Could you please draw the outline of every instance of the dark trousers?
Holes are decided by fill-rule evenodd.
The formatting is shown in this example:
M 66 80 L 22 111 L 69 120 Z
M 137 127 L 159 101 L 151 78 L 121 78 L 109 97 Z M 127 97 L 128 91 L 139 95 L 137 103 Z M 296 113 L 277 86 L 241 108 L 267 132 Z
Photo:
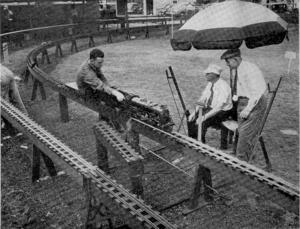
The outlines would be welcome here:
M 245 119 L 238 117 L 238 122 L 239 138 L 237 146 L 237 157 L 241 160 L 248 161 L 250 158 L 254 145 L 255 142 L 253 141 L 256 136 L 257 135 L 262 124 L 264 115 L 267 107 L 267 99 L 265 95 L 262 95 L 259 101 L 256 105 L 252 110 L 247 118 Z M 249 100 L 245 99 L 239 99 L 238 107 L 237 111 L 239 115 L 247 105 Z
M 208 128 L 212 127 L 216 129 L 220 129 L 221 131 L 221 149 L 227 149 L 227 142 L 228 134 L 229 130 L 225 127 L 222 124 L 222 122 L 228 119 L 231 115 L 232 111 L 230 110 L 228 111 L 221 111 L 212 117 L 205 120 L 202 124 L 201 142 L 206 143 L 206 141 L 205 136 L 208 129 Z M 198 132 L 198 126 L 196 125 L 196 121 L 197 117 L 193 122 L 188 122 L 188 129 L 189 137 L 191 137 L 195 139 L 197 139 Z M 212 108 L 204 108 L 203 111 L 203 115 L 207 114 L 211 109 Z M 195 116 L 198 117 L 198 113 Z
M 206 143 L 205 136 L 207 131 L 209 127 L 212 127 L 216 129 L 221 129 L 221 148 L 223 149 L 227 149 L 227 145 L 228 129 L 222 125 L 222 122 L 228 119 L 231 114 L 231 113 L 230 109 L 229 111 L 221 111 L 217 113 L 217 114 L 210 118 L 209 118 L 202 123 L 202 127 L 201 140 L 203 143 Z M 210 111 L 212 109 L 210 108 L 206 108 L 202 110 L 204 115 Z

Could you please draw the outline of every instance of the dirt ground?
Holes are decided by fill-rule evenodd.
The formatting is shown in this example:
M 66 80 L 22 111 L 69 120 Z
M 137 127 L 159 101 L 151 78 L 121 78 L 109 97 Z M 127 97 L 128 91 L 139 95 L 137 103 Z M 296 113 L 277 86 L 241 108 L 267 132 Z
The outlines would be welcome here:
M 135 39 L 108 44 L 102 41 L 100 47 L 105 53 L 104 73 L 111 83 L 126 91 L 155 102 L 168 105 L 177 129 L 180 120 L 166 78 L 165 71 L 168 66 L 172 66 L 188 109 L 193 109 L 206 84 L 203 71 L 212 61 L 225 68 L 222 77 L 228 81 L 229 71 L 220 57 L 224 50 L 214 51 L 203 51 L 193 50 L 186 52 L 174 52 L 170 45 L 170 36 L 161 34 L 144 39 L 142 34 L 137 34 Z M 30 142 L 24 137 L 16 137 L 2 129 L 1 166 L 2 228 L 79 228 L 84 223 L 86 211 L 86 197 L 82 189 L 67 176 L 63 175 L 53 179 L 47 179 L 33 185 L 31 183 L 30 161 L 22 152 L 30 153 Z M 292 27 L 289 31 L 289 41 L 285 40 L 282 44 L 250 50 L 243 46 L 241 48 L 243 58 L 258 65 L 273 89 L 281 76 L 283 79 L 263 132 L 265 143 L 274 169 L 273 173 L 298 186 L 299 186 L 299 135 L 285 135 L 280 130 L 294 130 L 299 133 L 299 60 L 293 60 L 289 74 L 287 74 L 288 61 L 285 57 L 285 51 L 293 51 L 299 54 L 298 27 Z M 299 228 L 298 217 L 246 190 L 235 185 L 228 185 L 218 190 L 223 198 L 232 200 L 232 204 L 225 204 L 222 198 L 207 206 L 187 216 L 183 216 L 180 212 L 185 203 L 162 212 L 169 221 L 183 228 L 288 228 Z M 32 82 L 26 85 L 22 84 L 20 88 L 26 106 L 31 117 L 65 143 L 88 160 L 96 164 L 95 144 L 92 128 L 99 117 L 96 113 L 69 100 L 69 111 L 72 120 L 68 123 L 61 123 L 59 115 L 58 95 L 47 88 L 47 101 L 42 101 L 40 97 L 35 101 L 30 101 Z M 146 201 L 158 209 L 189 196 L 192 181 L 181 174 L 167 167 L 158 160 L 148 159 L 146 164 L 145 187 Z M 90 50 L 83 46 L 77 54 L 68 53 L 64 58 L 55 60 L 53 56 L 54 50 L 50 50 L 52 64 L 43 66 L 44 70 L 63 82 L 73 82 L 78 65 L 87 57 Z M 12 64 L 8 67 L 20 74 L 24 69 L 24 62 L 29 49 L 13 53 Z M 113 167 L 119 167 L 121 172 L 115 172 L 116 180 L 126 185 L 126 167 L 121 167 L 111 155 L 110 160 Z M 217 148 L 219 143 L 219 132 L 211 129 L 207 135 L 207 143 Z M 254 166 L 264 167 L 264 160 L 258 146 L 258 154 Z M 148 147 L 155 145 L 150 141 L 142 137 L 142 143 Z M 10 139 L 2 140 L 6 135 L 14 136 Z M 28 149 L 20 148 L 20 145 L 28 145 Z M 47 176 L 47 172 L 43 169 L 43 177 Z

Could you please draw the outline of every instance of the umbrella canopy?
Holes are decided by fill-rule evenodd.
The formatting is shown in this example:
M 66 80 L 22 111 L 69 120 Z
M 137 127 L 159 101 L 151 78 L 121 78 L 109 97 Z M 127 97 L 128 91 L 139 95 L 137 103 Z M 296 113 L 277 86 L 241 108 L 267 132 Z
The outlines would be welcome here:
M 246 46 L 250 49 L 263 46 L 275 44 L 280 44 L 284 39 L 287 34 L 287 28 L 288 24 L 275 13 L 272 11 L 258 4 L 248 2 L 232 1 L 225 1 L 227 2 L 217 3 L 212 5 L 201 11 L 195 15 L 189 20 L 176 32 L 171 40 L 171 45 L 174 50 L 181 50 L 183 51 L 190 50 L 192 46 L 197 49 L 230 49 L 239 48 L 245 39 Z

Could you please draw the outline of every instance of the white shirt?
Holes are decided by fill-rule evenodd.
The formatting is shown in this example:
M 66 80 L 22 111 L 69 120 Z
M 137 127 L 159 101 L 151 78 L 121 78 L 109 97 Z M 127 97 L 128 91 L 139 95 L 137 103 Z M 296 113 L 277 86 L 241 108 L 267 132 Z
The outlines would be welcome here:
M 213 108 L 221 106 L 221 109 L 225 111 L 229 110 L 233 107 L 232 106 L 231 89 L 230 88 L 226 81 L 220 78 L 214 85 L 213 88 L 213 99 L 211 104 L 211 108 Z M 211 95 L 211 90 L 212 84 L 213 83 L 209 82 L 204 91 L 199 101 L 201 100 L 205 100 L 205 105 L 207 105 L 207 103 Z
M 238 76 L 237 81 L 237 96 L 243 96 L 248 98 L 249 99 L 248 104 L 245 109 L 246 110 L 251 111 L 253 108 L 258 102 L 261 97 L 266 91 L 267 87 L 266 88 L 266 83 L 263 75 L 259 68 L 256 65 L 243 60 L 242 61 L 237 69 Z

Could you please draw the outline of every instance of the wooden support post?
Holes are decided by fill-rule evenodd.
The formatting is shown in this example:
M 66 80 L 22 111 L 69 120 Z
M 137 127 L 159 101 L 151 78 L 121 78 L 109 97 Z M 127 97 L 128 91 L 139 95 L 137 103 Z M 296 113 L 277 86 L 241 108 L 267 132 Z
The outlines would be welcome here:
M 233 143 L 234 131 L 229 130 L 228 137 L 228 144 L 232 144 Z
M 59 104 L 60 108 L 61 120 L 63 123 L 69 122 L 68 104 L 67 98 L 64 95 L 60 94 L 59 95 Z
M 168 24 L 167 26 L 166 24 L 166 35 L 168 35 L 170 33 L 169 28 Z
M 106 223 L 107 225 L 109 229 L 113 229 L 113 226 L 112 219 L 114 216 L 109 210 L 109 208 L 99 201 L 96 196 L 94 196 L 91 186 L 91 179 L 84 178 L 84 187 L 86 191 L 87 195 L 87 202 L 88 208 L 85 225 L 81 228 L 84 229 L 91 229 L 102 228 L 105 221 Z
M 9 135 L 13 136 L 16 135 L 18 132 L 19 131 L 15 128 L 14 127 L 8 120 L 1 116 L 3 122 L 4 122 L 6 130 L 7 128 L 8 134 Z
M 55 57 L 58 57 L 58 54 L 60 54 L 60 57 L 64 57 L 63 56 L 61 45 L 62 44 L 58 43 L 56 45 Z
M 45 154 L 34 144 L 33 143 L 32 156 L 32 182 L 35 182 L 40 179 L 40 169 L 41 155 L 43 159 L 50 176 L 56 176 L 57 174 L 53 161 Z
M 39 181 L 40 175 L 40 160 L 41 152 L 33 143 L 32 158 L 32 181 L 33 183 L 37 181 L 38 179 Z
M 102 170 L 108 174 L 110 173 L 109 169 L 108 154 L 107 148 L 103 145 L 99 139 L 98 140 L 97 134 L 94 129 L 95 138 L 96 142 L 96 149 L 98 161 L 98 167 Z
M 94 41 L 93 36 L 90 36 L 89 39 L 89 47 L 95 47 L 95 45 Z
M 45 155 L 42 151 L 41 154 L 47 169 L 50 175 L 51 176 L 55 176 L 57 175 L 57 171 L 55 167 L 53 162 L 50 157 L 49 158 L 46 154 Z
M 50 64 L 51 63 L 49 57 L 47 49 L 46 48 L 43 52 L 42 50 L 42 56 L 41 63 L 44 64 L 45 57 L 47 59 L 47 63 Z
M 125 28 L 126 23 L 125 18 L 123 19 L 124 18 L 120 19 L 120 28 L 123 29 Z
M 262 136 L 259 136 L 259 139 L 263 153 L 265 160 L 266 164 L 266 168 L 264 169 L 268 172 L 271 172 L 272 170 L 272 166 L 269 159 L 265 145 L 264 141 Z
M 78 52 L 77 44 L 76 43 L 76 39 L 74 39 L 73 38 L 71 48 L 71 52 L 73 52 L 74 47 L 75 49 L 75 51 Z
M 130 176 L 132 187 L 132 192 L 138 196 L 142 198 L 144 197 L 143 184 L 143 180 L 144 168 L 143 163 L 140 159 L 136 161 L 130 163 Z M 137 153 L 141 153 L 139 137 L 139 134 L 133 130 L 129 130 L 126 134 L 126 140 Z
M 27 84 L 29 79 L 29 77 L 30 75 L 32 79 L 32 74 L 31 76 L 30 72 L 28 68 L 25 70 L 24 79 L 24 83 Z
M 42 96 L 42 100 L 46 100 L 46 95 L 45 90 L 42 83 L 38 80 L 35 77 L 34 82 L 32 94 L 31 100 L 34 101 L 36 99 L 36 95 L 38 87 L 40 88 L 41 96 Z
M 199 164 L 196 167 L 195 175 L 194 180 L 194 187 L 190 200 L 188 207 L 188 208 L 183 210 L 183 214 L 188 214 L 204 206 L 209 202 L 213 201 L 213 197 L 212 194 L 213 190 L 211 189 L 212 187 L 211 173 L 209 169 Z M 197 103 L 195 105 L 199 107 L 198 124 L 198 141 L 201 141 L 202 133 L 202 114 L 203 104 Z M 206 202 L 201 203 L 200 207 L 198 203 L 198 202 L 200 195 L 201 184 L 203 181 L 204 191 L 204 199 Z
M 147 25 L 146 30 L 145 38 L 149 38 L 149 29 Z
M 37 56 L 35 56 L 34 59 L 34 65 L 38 67 L 39 65 L 37 58 Z
M 129 40 L 130 38 L 130 34 L 129 29 L 126 29 L 126 39 Z
M 237 146 L 239 134 L 238 130 L 236 130 L 234 135 L 233 150 L 233 155 L 236 155 L 237 151 Z
M 107 40 L 108 43 L 112 43 L 112 40 L 111 33 L 112 32 L 108 31 L 108 35 Z
M 206 202 L 209 202 L 213 200 L 212 191 L 209 187 L 212 187 L 211 175 L 210 170 L 203 166 L 199 164 L 196 168 L 196 172 L 194 182 L 194 187 L 192 195 L 190 199 L 190 202 L 188 207 L 190 211 L 196 210 L 198 207 L 198 202 L 200 196 L 201 186 L 202 181 L 203 181 L 204 191 L 204 198 Z M 202 207 L 206 205 L 207 203 L 203 202 L 205 203 L 201 203 L 201 205 L 199 207 Z
M 136 194 L 138 197 L 143 199 L 144 198 L 143 185 L 143 180 L 144 168 L 142 160 L 137 160 L 129 163 L 130 169 L 130 177 L 131 181 L 132 193 Z

